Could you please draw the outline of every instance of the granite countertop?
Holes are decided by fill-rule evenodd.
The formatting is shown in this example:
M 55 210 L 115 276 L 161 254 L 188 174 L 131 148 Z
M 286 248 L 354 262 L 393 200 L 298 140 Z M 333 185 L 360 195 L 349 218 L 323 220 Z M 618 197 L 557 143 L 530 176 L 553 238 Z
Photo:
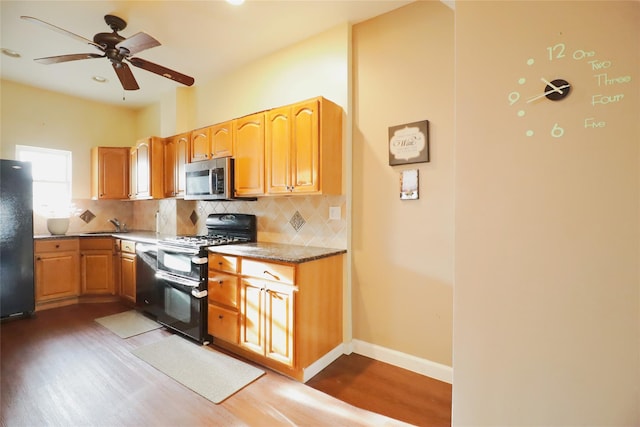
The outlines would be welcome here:
M 230 255 L 290 263 L 303 263 L 322 258 L 346 253 L 345 249 L 338 249 L 306 246 L 276 243 L 258 242 L 209 247 L 209 251 L 226 255 Z M 134 230 L 122 233 L 110 231 L 83 233 L 70 233 L 63 235 L 53 235 L 47 234 L 35 235 L 33 239 L 44 240 L 72 238 L 89 238 L 112 237 L 139 242 L 154 244 L 171 235 L 158 234 L 152 231 L 138 230 Z
M 337 249 L 296 245 L 275 243 L 257 242 L 232 245 L 226 245 L 210 247 L 208 251 L 225 255 L 231 255 L 255 258 L 273 261 L 278 261 L 290 263 L 302 263 L 311 261 L 322 258 L 346 253 L 345 249 Z
M 147 243 L 155 243 L 166 236 L 162 234 L 158 234 L 153 231 L 139 230 L 134 230 L 126 232 L 116 232 L 110 231 L 83 233 L 70 233 L 63 235 L 52 235 L 48 234 L 38 235 L 34 235 L 34 239 L 51 239 L 74 238 L 80 237 L 84 238 L 91 237 L 112 237 L 127 240 L 137 241 Z

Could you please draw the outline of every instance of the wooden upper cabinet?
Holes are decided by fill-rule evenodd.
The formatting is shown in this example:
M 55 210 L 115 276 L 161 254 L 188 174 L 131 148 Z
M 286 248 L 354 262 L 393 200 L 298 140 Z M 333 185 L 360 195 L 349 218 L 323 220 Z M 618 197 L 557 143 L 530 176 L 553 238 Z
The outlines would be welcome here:
M 339 106 L 323 98 L 316 98 L 307 101 L 267 111 L 265 135 L 266 183 L 266 193 L 271 195 L 284 194 L 342 194 L 342 114 Z
M 214 158 L 229 157 L 233 156 L 233 142 L 232 121 L 222 123 L 192 131 L 190 137 L 190 148 L 191 152 L 190 161 L 192 162 L 205 160 Z
M 162 198 L 164 195 L 163 185 L 164 161 L 164 145 L 162 139 L 155 137 L 149 137 L 138 141 L 135 146 L 130 149 L 130 188 L 131 186 L 130 198 L 135 199 L 141 199 Z
M 211 135 L 211 131 L 210 127 L 202 128 L 201 129 L 193 130 L 190 135 L 190 162 L 206 160 L 211 158 L 210 145 Z
M 184 133 L 164 139 L 164 197 L 183 197 L 185 190 L 185 164 L 189 162 L 190 157 L 189 153 L 190 145 L 190 133 Z
M 233 144 L 232 121 L 221 123 L 210 127 L 210 150 L 211 158 L 228 157 L 233 156 Z
M 91 195 L 92 199 L 127 199 L 129 196 L 129 166 L 128 162 L 129 152 L 129 147 L 93 147 L 91 151 Z
M 289 193 L 291 188 L 290 165 L 291 129 L 291 107 L 287 106 L 267 111 L 265 139 L 267 181 L 267 192 L 271 194 L 284 193 Z
M 264 113 L 257 113 L 234 120 L 234 130 L 235 144 L 234 149 L 235 169 L 234 173 L 235 183 L 235 195 L 239 197 L 254 196 L 264 195 L 265 191 L 265 185 L 264 128 Z

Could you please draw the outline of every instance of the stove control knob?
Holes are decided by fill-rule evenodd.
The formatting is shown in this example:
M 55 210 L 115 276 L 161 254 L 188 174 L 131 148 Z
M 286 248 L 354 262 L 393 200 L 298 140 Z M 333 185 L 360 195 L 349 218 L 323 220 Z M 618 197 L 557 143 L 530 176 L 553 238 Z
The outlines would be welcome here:
M 192 256 L 191 261 L 193 264 L 201 265 L 209 263 L 208 262 L 208 258 L 206 257 L 193 257 Z

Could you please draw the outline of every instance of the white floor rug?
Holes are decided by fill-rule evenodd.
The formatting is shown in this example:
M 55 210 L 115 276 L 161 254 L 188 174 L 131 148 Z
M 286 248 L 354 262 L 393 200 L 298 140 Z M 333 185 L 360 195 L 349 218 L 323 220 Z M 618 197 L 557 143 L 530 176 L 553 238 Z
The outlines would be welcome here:
M 95 319 L 95 321 L 113 332 L 122 338 L 126 338 L 144 333 L 162 327 L 160 324 L 152 320 L 135 310 L 132 310 L 120 313 Z
M 205 346 L 201 346 L 176 335 L 173 335 L 160 341 L 132 350 L 133 354 L 175 380 L 214 403 L 219 403 L 265 374 L 265 372 L 246 363 L 218 352 Z

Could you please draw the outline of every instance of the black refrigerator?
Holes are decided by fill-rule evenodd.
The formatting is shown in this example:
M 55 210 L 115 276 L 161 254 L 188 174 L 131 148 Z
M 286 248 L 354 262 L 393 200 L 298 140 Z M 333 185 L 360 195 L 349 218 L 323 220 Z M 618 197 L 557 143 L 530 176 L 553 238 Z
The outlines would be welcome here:
M 31 315 L 35 309 L 34 284 L 34 254 L 33 231 L 33 183 L 31 163 L 12 160 L 0 159 L 0 240 L 1 245 L 0 256 L 0 317 L 4 319 L 10 316 L 25 315 Z

